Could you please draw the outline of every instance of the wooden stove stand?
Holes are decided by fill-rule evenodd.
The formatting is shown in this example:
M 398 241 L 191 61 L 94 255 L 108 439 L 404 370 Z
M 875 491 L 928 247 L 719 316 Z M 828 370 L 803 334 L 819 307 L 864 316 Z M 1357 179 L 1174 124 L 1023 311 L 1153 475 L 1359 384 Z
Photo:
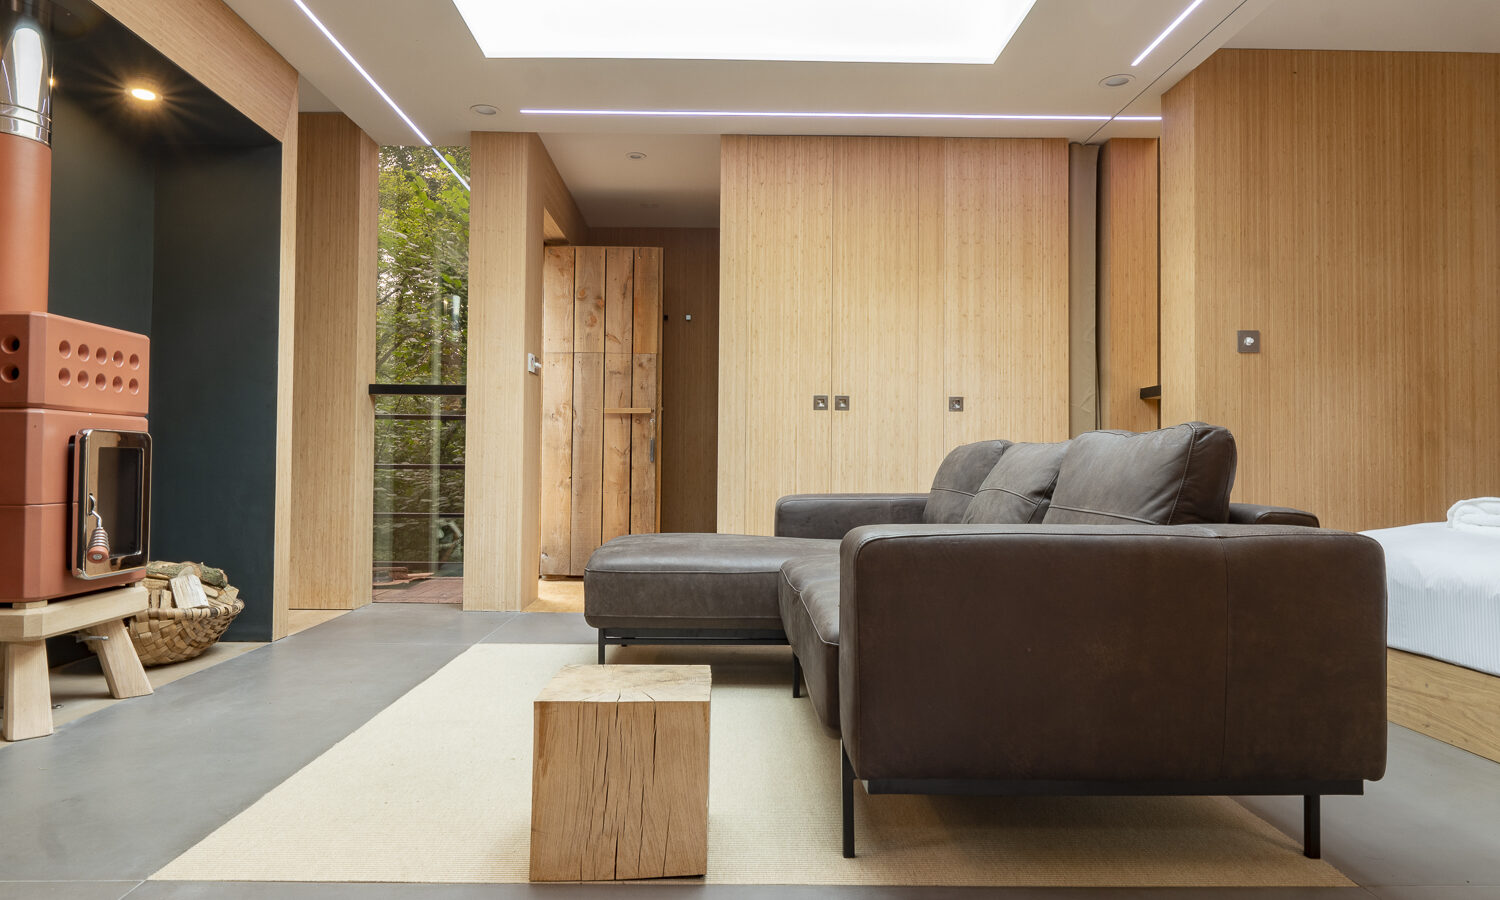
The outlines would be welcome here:
M 10 742 L 52 734 L 53 730 L 50 689 L 45 638 L 81 631 L 102 639 L 99 658 L 111 695 L 119 700 L 153 693 L 123 619 L 147 610 L 149 605 L 146 587 L 139 584 L 60 600 L 17 603 L 10 608 L 0 608 L 0 646 L 3 650 L 3 737 Z

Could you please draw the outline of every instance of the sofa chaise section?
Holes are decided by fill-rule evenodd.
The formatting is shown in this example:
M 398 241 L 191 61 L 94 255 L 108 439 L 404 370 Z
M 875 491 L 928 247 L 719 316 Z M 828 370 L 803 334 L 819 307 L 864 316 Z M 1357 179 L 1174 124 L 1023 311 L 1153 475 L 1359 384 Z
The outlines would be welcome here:
M 600 665 L 608 644 L 644 643 L 649 644 L 786 643 L 778 602 L 780 570 L 785 562 L 805 556 L 837 554 L 837 540 L 719 534 L 666 533 L 623 536 L 609 541 L 592 554 L 585 570 L 585 621 L 598 630 Z

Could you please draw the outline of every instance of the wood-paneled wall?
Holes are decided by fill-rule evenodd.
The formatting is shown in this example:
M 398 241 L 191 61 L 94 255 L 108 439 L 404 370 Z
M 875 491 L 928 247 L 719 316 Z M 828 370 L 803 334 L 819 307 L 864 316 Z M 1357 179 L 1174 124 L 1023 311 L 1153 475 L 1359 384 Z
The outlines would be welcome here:
M 1140 399 L 1140 389 L 1159 384 L 1158 334 L 1159 272 L 1158 237 L 1158 140 L 1116 138 L 1105 143 L 1100 152 L 1098 192 L 1098 341 L 1101 426 L 1105 428 L 1144 431 L 1159 428 L 1159 404 Z
M 960 443 L 987 438 L 1058 441 L 1068 434 L 1068 154 L 1063 140 L 777 137 L 725 136 L 721 153 L 721 304 L 718 467 L 719 531 L 769 533 L 778 496 L 809 491 L 925 490 L 944 453 Z M 814 410 L 814 394 L 850 395 L 849 412 Z M 947 412 L 948 396 L 964 396 L 964 412 Z
M 295 289 L 298 145 L 298 72 L 263 39 L 220 0 L 96 0 L 96 4 L 282 143 L 281 260 L 278 330 L 280 353 L 277 399 L 275 562 L 272 637 L 277 640 L 287 634 L 287 612 L 289 608 L 293 501 L 292 487 L 295 314 Z
M 719 287 L 719 229 L 661 228 L 594 228 L 589 231 L 589 244 L 609 246 L 646 246 L 663 248 L 661 364 L 663 423 L 660 440 L 664 465 L 660 471 L 661 530 L 677 532 L 711 532 L 716 529 L 717 502 Z
M 541 410 L 541 379 L 527 370 L 527 353 L 542 355 L 542 276 L 545 217 L 572 243 L 584 243 L 588 228 L 537 134 L 475 132 L 471 136 L 470 290 L 466 448 L 464 609 L 518 610 L 535 600 L 540 549 L 539 506 Z
M 1332 528 L 1367 529 L 1442 518 L 1446 507 L 1458 498 L 1494 494 L 1500 477 L 1500 369 L 1494 365 L 1500 335 L 1500 54 L 1221 50 L 1164 96 L 1162 152 L 1163 422 L 1200 418 L 1231 427 L 1241 447 L 1236 499 L 1298 506 L 1314 511 Z M 1236 353 L 1236 329 L 1261 329 L 1262 353 Z
M 367 388 L 375 379 L 375 307 L 378 230 L 378 147 L 352 120 L 340 113 L 313 113 L 299 116 L 298 178 L 303 187 L 298 204 L 297 283 L 293 468 L 292 482 L 298 510 L 292 524 L 290 605 L 300 609 L 352 609 L 370 603 L 373 490 L 373 406 Z

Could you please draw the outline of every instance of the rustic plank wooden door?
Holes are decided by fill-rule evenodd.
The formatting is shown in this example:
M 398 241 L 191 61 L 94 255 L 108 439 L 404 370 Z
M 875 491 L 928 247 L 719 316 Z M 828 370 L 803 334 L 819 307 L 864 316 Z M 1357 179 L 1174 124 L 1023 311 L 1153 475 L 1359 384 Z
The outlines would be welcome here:
M 659 528 L 660 345 L 662 252 L 660 248 L 550 247 L 545 250 L 543 339 L 541 469 L 541 575 L 582 575 L 589 556 L 601 544 L 623 534 L 656 532 Z

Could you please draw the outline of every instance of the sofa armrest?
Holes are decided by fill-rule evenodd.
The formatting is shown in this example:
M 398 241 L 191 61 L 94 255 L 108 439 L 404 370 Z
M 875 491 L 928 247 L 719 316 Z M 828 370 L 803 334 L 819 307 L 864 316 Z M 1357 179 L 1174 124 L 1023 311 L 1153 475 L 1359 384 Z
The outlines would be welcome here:
M 842 541 L 840 587 L 840 704 L 843 741 L 860 779 L 962 779 L 1232 783 L 1254 780 L 1324 781 L 1380 778 L 1385 766 L 1385 588 L 1383 552 L 1370 538 L 1341 532 L 1272 526 L 928 526 L 856 528 Z
M 1288 525 L 1319 528 L 1319 519 L 1314 514 L 1294 508 L 1256 504 L 1230 503 L 1229 508 L 1228 522 L 1232 524 Z
M 871 493 L 851 494 L 808 494 L 784 496 L 776 502 L 774 535 L 788 537 L 841 539 L 853 528 L 866 525 L 921 523 L 929 494 Z

